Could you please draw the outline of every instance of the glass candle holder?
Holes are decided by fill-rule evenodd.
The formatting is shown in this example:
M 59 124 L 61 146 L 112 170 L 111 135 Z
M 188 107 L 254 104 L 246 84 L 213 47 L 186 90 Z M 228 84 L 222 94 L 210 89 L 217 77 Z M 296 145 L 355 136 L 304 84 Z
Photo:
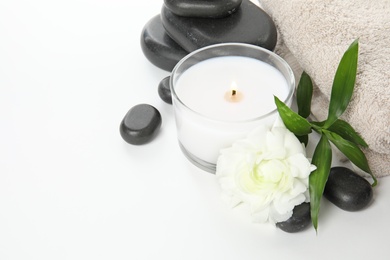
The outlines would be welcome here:
M 278 114 L 274 100 L 275 95 L 290 107 L 295 87 L 295 81 L 293 73 L 289 65 L 281 57 L 270 51 L 254 45 L 239 43 L 224 43 L 204 47 L 189 54 L 177 63 L 171 74 L 170 84 L 179 144 L 185 156 L 194 164 L 200 168 L 209 172 L 215 173 L 217 160 L 221 149 L 229 147 L 237 140 L 243 138 L 251 131 L 261 125 L 272 126 Z

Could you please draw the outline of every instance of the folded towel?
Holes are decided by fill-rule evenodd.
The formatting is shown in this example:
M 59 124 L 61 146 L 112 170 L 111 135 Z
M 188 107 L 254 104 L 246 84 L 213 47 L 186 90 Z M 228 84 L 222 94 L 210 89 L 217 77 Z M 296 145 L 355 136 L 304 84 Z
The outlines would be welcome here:
M 348 47 L 355 39 L 359 39 L 359 50 L 358 73 L 353 97 L 347 109 L 342 118 L 348 122 L 359 132 L 369 145 L 369 149 L 364 150 L 374 175 L 378 177 L 390 175 L 390 16 L 390 0 L 378 0 L 374 1 L 360 0 L 351 1 L 339 0 L 320 1 L 316 0 L 260 0 L 262 8 L 274 19 L 279 31 L 279 41 L 275 51 L 289 62 L 298 77 L 303 69 L 311 76 L 315 85 L 312 109 L 312 113 L 319 121 L 326 118 L 331 89 L 334 75 L 341 57 Z

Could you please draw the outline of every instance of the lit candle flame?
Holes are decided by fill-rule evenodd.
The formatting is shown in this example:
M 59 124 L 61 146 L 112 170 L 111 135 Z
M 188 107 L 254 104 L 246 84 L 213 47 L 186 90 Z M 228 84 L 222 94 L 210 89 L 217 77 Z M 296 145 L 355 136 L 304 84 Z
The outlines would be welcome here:
M 231 95 L 234 96 L 237 94 L 237 85 L 235 81 L 234 80 L 231 84 Z
M 238 92 L 237 87 L 237 85 L 235 81 L 233 81 L 231 82 L 230 91 L 227 91 L 225 95 L 225 99 L 229 102 L 236 103 L 240 102 L 242 100 L 243 96 L 242 92 Z

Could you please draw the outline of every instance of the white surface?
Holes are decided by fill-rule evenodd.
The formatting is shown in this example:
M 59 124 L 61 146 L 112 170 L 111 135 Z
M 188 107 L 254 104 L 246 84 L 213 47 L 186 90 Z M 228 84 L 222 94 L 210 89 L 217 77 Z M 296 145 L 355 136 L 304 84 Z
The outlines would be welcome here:
M 157 97 L 157 84 L 169 73 L 152 66 L 143 55 L 139 44 L 141 31 L 145 23 L 160 11 L 162 0 L 144 1 L 104 0 L 32 1 L 15 0 L 0 2 L 0 256 L 1 260 L 20 259 L 270 259 L 383 259 L 389 253 L 388 245 L 390 206 L 390 178 L 382 178 L 375 192 L 375 199 L 367 210 L 354 213 L 343 211 L 323 200 L 317 236 L 312 228 L 297 234 L 285 233 L 269 225 L 255 225 L 238 209 L 229 209 L 219 197 L 220 190 L 214 175 L 198 170 L 185 159 L 178 146 L 172 108 Z M 126 112 L 137 103 L 149 103 L 159 109 L 163 118 L 162 130 L 153 142 L 142 146 L 130 146 L 122 140 L 119 133 L 119 124 Z

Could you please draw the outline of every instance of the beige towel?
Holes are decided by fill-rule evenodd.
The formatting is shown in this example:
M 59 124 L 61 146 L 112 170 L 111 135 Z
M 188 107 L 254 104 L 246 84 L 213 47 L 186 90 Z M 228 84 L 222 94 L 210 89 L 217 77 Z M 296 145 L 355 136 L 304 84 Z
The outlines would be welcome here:
M 359 38 L 359 53 L 358 72 L 354 95 L 348 108 L 342 118 L 350 123 L 363 137 L 370 146 L 364 151 L 374 174 L 378 177 L 390 175 L 390 0 L 356 0 L 352 1 L 340 0 L 260 0 L 261 5 L 276 22 L 279 32 L 279 42 L 276 51 L 287 60 L 295 71 L 297 77 L 304 70 L 311 76 L 316 85 L 314 92 L 312 111 L 314 116 L 321 120 L 326 118 L 329 99 L 334 75 L 341 57 L 347 48 L 355 39 Z

